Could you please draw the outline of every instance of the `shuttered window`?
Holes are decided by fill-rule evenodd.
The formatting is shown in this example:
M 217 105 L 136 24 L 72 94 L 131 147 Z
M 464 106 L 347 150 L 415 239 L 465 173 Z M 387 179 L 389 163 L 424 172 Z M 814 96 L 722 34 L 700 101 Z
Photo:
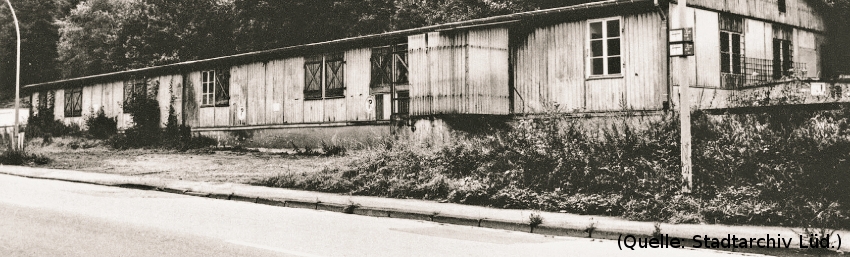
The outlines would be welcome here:
M 408 57 L 407 44 L 394 45 L 375 48 L 372 49 L 371 66 L 371 87 L 374 88 L 388 86 L 392 84 L 399 85 L 408 84 Z
M 342 53 L 317 56 L 312 56 L 305 59 L 304 69 L 305 75 L 305 81 L 304 88 L 305 100 L 317 100 L 325 98 L 333 98 L 344 97 L 345 87 L 345 65 L 344 56 Z
M 135 99 L 141 97 L 147 97 L 147 79 L 144 77 L 133 77 L 128 80 L 124 81 L 124 104 L 128 103 L 130 100 Z
M 325 61 L 325 97 L 344 97 L 344 91 L 345 87 L 344 82 L 344 58 L 342 54 L 333 54 L 335 55 L 326 56 Z
M 66 89 L 64 95 L 64 117 L 78 117 L 82 116 L 82 88 L 73 88 L 69 89 Z
M 229 69 L 218 69 L 212 70 L 202 71 L 202 97 L 201 101 L 202 107 L 213 107 L 211 106 L 222 107 L 229 106 L 229 102 L 230 98 L 229 93 L 229 88 L 230 74 Z
M 602 20 L 593 20 L 589 21 L 589 46 L 590 54 L 588 62 L 589 62 L 590 76 L 618 75 L 622 73 L 622 55 L 621 18 L 614 18 Z

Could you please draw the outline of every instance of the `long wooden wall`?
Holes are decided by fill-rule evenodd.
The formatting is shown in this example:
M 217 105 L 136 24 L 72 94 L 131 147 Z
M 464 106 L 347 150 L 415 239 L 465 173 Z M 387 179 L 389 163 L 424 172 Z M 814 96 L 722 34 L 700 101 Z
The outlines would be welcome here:
M 688 58 L 688 71 L 689 85 L 693 87 L 708 88 L 721 88 L 720 53 L 720 38 L 719 19 L 721 14 L 716 11 L 688 7 L 686 24 L 694 29 L 694 43 L 695 55 Z M 773 37 L 774 23 L 744 17 L 743 45 L 744 57 L 770 60 L 773 59 Z M 824 39 L 821 33 L 793 27 L 793 57 L 795 62 L 805 63 L 806 77 L 820 78 L 821 64 L 820 48 L 823 44 Z M 670 19 L 673 24 L 678 23 L 679 16 L 673 14 Z M 679 85 L 678 79 L 674 75 L 671 79 L 673 85 Z M 671 63 L 671 69 L 676 70 L 675 64 Z
M 368 110 L 371 52 L 371 48 L 359 48 L 345 51 L 344 81 L 346 89 L 344 97 L 315 100 L 304 100 L 304 57 L 297 57 L 238 65 L 230 67 L 230 105 L 226 107 L 198 107 L 198 127 L 218 127 L 272 125 L 287 124 L 357 121 L 367 121 L 375 119 L 373 111 Z M 201 97 L 201 71 L 191 72 L 189 76 L 196 103 Z
M 665 23 L 657 13 L 643 13 L 623 16 L 622 53 L 624 66 L 622 76 L 599 78 L 589 78 L 587 74 L 587 21 L 568 22 L 537 28 L 528 34 L 516 48 L 515 73 L 514 112 L 519 113 L 537 113 L 549 110 L 564 112 L 583 112 L 660 109 L 667 93 L 666 84 L 666 60 Z
M 774 22 L 796 26 L 811 30 L 820 31 L 824 31 L 824 21 L 822 17 L 811 5 L 809 1 L 819 1 L 817 0 L 786 0 L 786 12 L 781 13 L 778 8 L 778 0 L 691 0 L 687 2 L 689 6 L 694 6 L 718 11 L 727 12 Z
M 508 28 L 490 28 L 469 31 L 445 32 L 438 32 L 409 36 L 408 41 L 410 81 L 411 115 L 454 114 L 509 114 L 508 69 Z

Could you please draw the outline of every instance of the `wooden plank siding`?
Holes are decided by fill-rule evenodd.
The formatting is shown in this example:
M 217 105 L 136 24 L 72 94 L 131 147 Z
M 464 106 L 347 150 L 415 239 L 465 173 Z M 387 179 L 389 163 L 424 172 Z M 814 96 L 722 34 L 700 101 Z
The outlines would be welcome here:
M 340 118 L 350 121 L 357 121 L 374 120 L 374 112 L 370 112 L 368 108 L 369 93 L 371 74 L 371 50 L 367 48 L 349 50 L 345 54 L 346 63 L 345 66 L 345 78 L 346 88 L 345 93 L 346 97 L 343 107 L 345 112 L 340 114 Z
M 719 19 L 720 13 L 715 11 L 693 8 L 688 8 L 688 16 L 694 19 L 686 21 L 689 25 L 693 23 L 695 56 L 688 57 L 691 65 L 688 71 L 692 87 L 721 88 L 720 80 L 721 74 L 720 70 Z M 743 50 L 743 57 L 767 60 L 773 59 L 773 48 L 774 28 L 777 24 L 760 20 L 756 20 L 744 17 Z M 821 56 L 818 54 L 823 42 L 817 39 L 823 38 L 822 33 L 796 28 L 792 28 L 793 33 L 792 50 L 794 61 L 804 63 L 807 71 L 806 77 L 820 77 Z M 672 22 L 677 23 L 678 17 L 671 15 Z M 674 85 L 679 85 L 675 78 L 670 78 Z M 671 64 L 671 69 L 676 69 L 675 65 Z
M 694 10 L 692 8 L 694 15 L 694 43 L 695 55 L 693 58 L 693 70 L 688 72 L 695 75 L 690 85 L 693 87 L 700 87 L 717 88 L 721 86 L 720 45 L 720 41 L 719 18 L 718 13 L 699 9 Z M 745 47 L 745 49 L 750 49 L 750 47 Z M 750 40 L 744 39 L 748 42 Z
M 285 59 L 283 64 L 284 72 L 284 123 L 302 123 L 306 121 L 305 116 L 304 85 L 304 63 L 305 61 L 303 57 Z
M 374 115 L 370 116 L 368 105 L 371 61 L 371 48 L 358 48 L 344 52 L 345 60 L 344 73 L 345 97 L 310 100 L 304 100 L 304 57 L 297 57 L 244 64 L 231 67 L 230 88 L 230 107 L 200 107 L 197 114 L 199 127 L 216 127 L 274 125 L 278 124 L 359 121 L 374 120 Z M 201 90 L 200 71 L 191 73 L 195 99 L 201 99 Z M 240 113 L 244 111 L 245 118 L 241 120 Z M 197 100 L 192 100 L 197 104 Z
M 667 60 L 666 22 L 656 13 L 643 13 L 624 17 L 625 63 L 624 75 L 625 79 L 626 104 L 628 109 L 639 110 L 652 110 L 661 109 L 666 98 L 667 90 L 667 68 L 665 64 Z
M 716 11 L 731 13 L 763 20 L 795 26 L 809 30 L 820 31 L 824 31 L 825 27 L 822 17 L 812 6 L 809 2 L 815 0 L 786 0 L 786 12 L 783 13 L 779 11 L 777 0 L 688 0 L 689 6 L 708 9 Z
M 516 47 L 514 109 L 515 113 L 538 113 L 550 110 L 562 112 L 588 112 L 628 110 L 649 110 L 660 109 L 665 99 L 667 80 L 666 60 L 665 21 L 656 13 L 642 13 L 623 16 L 622 42 L 623 46 L 623 64 L 622 76 L 599 78 L 588 78 L 586 57 L 589 53 L 587 39 L 587 21 L 574 21 L 536 28 Z

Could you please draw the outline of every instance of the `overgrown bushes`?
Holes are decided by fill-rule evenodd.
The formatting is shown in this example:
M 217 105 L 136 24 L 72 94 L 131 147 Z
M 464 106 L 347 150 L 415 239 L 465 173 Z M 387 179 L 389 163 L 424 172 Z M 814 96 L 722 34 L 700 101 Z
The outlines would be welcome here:
M 133 125 L 125 130 L 123 134 L 116 135 L 110 138 L 109 142 L 112 147 L 116 149 L 141 148 L 159 148 L 183 150 L 194 148 L 200 148 L 215 145 L 216 141 L 210 138 L 202 136 L 192 136 L 190 127 L 178 123 L 173 108 L 169 107 L 169 114 L 164 129 L 160 127 L 160 111 L 158 101 L 150 97 L 144 97 L 138 96 L 132 98 L 125 103 L 124 108 L 125 112 L 129 113 L 132 117 Z
M 43 138 L 48 142 L 52 137 L 71 136 L 78 136 L 82 135 L 82 130 L 75 124 L 66 124 L 54 118 L 54 110 L 45 106 L 39 106 L 35 114 L 29 116 L 25 130 L 25 136 L 30 139 L 35 138 Z
M 117 132 L 117 119 L 113 117 L 107 117 L 104 112 L 105 111 L 101 108 L 95 115 L 87 117 L 85 121 L 87 129 L 88 134 L 92 137 L 98 139 L 106 139 L 116 134 Z
M 699 113 L 694 114 L 693 135 L 693 153 L 695 193 L 682 194 L 678 122 L 674 113 L 658 117 L 624 117 L 593 120 L 570 120 L 553 115 L 518 121 L 510 130 L 486 135 L 459 135 L 451 143 L 430 147 L 416 146 L 404 140 L 386 142 L 384 147 L 375 148 L 356 161 L 353 168 L 331 169 L 315 174 L 285 174 L 259 183 L 265 185 L 364 195 L 447 200 L 453 202 L 509 208 L 528 208 L 584 214 L 613 215 L 639 220 L 691 223 L 705 222 L 797 226 L 820 226 L 811 222 L 812 217 L 832 217 L 819 223 L 841 228 L 850 228 L 848 217 L 850 188 L 850 110 L 828 111 L 786 111 L 782 112 L 712 116 Z
M 37 112 L 29 117 L 26 129 L 26 137 L 31 138 L 43 138 L 45 143 L 52 142 L 51 137 L 74 136 L 86 136 L 96 139 L 106 140 L 107 144 L 116 149 L 139 148 L 147 147 L 184 150 L 194 148 L 200 148 L 215 145 L 216 141 L 210 138 L 201 136 L 192 136 L 190 127 L 178 123 L 173 109 L 169 109 L 168 119 L 165 124 L 165 129 L 161 128 L 159 102 L 152 97 L 140 95 L 136 95 L 128 100 L 123 107 L 125 112 L 131 114 L 133 125 L 125 130 L 122 134 L 117 133 L 117 118 L 106 116 L 103 109 L 98 110 L 94 115 L 85 118 L 86 131 L 84 132 L 74 123 L 66 124 L 54 118 L 53 110 L 44 106 L 40 106 Z

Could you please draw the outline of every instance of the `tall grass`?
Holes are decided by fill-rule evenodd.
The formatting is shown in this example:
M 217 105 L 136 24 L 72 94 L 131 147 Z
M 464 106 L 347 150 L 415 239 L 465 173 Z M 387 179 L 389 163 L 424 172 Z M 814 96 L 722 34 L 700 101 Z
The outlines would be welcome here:
M 694 114 L 693 135 L 693 153 L 695 194 L 682 194 L 678 120 L 675 114 L 587 119 L 570 119 L 554 114 L 520 120 L 507 129 L 497 133 L 483 134 L 457 133 L 450 143 L 427 147 L 405 139 L 388 140 L 379 147 L 369 150 L 350 168 L 329 169 L 315 174 L 285 174 L 259 182 L 264 185 L 363 195 L 444 200 L 461 203 L 509 208 L 526 208 L 587 214 L 624 216 L 631 219 L 673 222 L 715 222 L 719 223 L 806 226 L 811 215 L 830 215 L 832 226 L 847 228 L 850 187 L 850 134 L 847 110 L 709 116 L 701 113 Z

